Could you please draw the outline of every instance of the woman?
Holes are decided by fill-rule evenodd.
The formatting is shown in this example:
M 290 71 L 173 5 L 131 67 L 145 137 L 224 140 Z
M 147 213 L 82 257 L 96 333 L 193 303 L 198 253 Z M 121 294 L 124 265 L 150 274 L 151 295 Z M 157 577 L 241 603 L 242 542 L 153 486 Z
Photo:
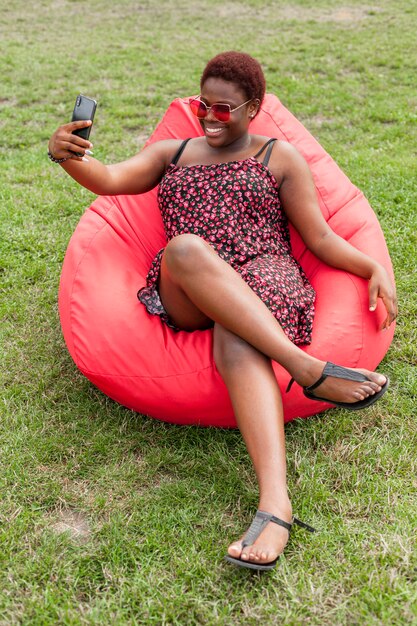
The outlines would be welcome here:
M 309 168 L 299 153 L 288 143 L 248 133 L 249 125 L 258 112 L 265 92 L 265 80 L 259 63 L 245 53 L 227 52 L 213 58 L 202 73 L 200 96 L 190 102 L 192 112 L 199 117 L 204 136 L 183 141 L 169 140 L 153 143 L 125 162 L 107 166 L 90 157 L 91 143 L 70 133 L 92 122 L 75 122 L 61 126 L 50 138 L 48 155 L 84 187 L 99 195 L 141 194 L 160 184 L 158 198 L 169 243 L 159 251 L 149 271 L 147 285 L 138 295 L 141 304 L 171 327 L 188 332 L 213 327 L 213 348 L 216 365 L 227 387 L 238 424 L 256 472 L 260 492 L 259 509 L 248 532 L 229 547 L 227 559 L 234 564 L 255 569 L 271 569 L 287 543 L 292 523 L 299 523 L 293 516 L 287 491 L 283 413 L 280 393 L 270 360 L 279 362 L 310 397 L 355 410 L 370 405 L 385 392 L 389 383 L 385 376 L 365 370 L 348 369 L 325 362 L 308 355 L 297 346 L 310 343 L 314 311 L 314 292 L 305 275 L 291 254 L 288 221 L 298 230 L 308 248 L 322 261 L 369 280 L 370 309 L 375 311 L 377 298 L 382 298 L 387 314 L 382 328 L 387 328 L 397 316 L 395 289 L 385 268 L 335 234 L 322 217 Z

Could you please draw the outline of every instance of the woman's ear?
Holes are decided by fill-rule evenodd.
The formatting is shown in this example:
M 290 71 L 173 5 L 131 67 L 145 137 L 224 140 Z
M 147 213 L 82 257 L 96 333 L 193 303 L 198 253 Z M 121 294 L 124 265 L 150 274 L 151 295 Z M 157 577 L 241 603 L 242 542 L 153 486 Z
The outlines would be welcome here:
M 253 119 L 255 117 L 259 110 L 260 104 L 260 100 L 256 98 L 250 103 L 249 111 L 249 115 L 250 119 Z

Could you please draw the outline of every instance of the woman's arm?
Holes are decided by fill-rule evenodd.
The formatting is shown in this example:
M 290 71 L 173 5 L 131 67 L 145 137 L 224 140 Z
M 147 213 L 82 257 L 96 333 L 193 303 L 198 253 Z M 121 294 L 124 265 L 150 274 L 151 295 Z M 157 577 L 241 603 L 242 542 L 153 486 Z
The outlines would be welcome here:
M 293 146 L 281 142 L 275 158 L 271 163 L 273 172 L 275 167 L 281 181 L 280 190 L 280 198 L 287 217 L 300 234 L 307 247 L 321 260 L 334 267 L 345 270 L 369 280 L 369 310 L 375 310 L 378 296 L 383 300 L 387 312 L 387 316 L 383 324 L 383 328 L 387 328 L 397 316 L 397 306 L 395 288 L 386 269 L 378 262 L 360 251 L 334 232 L 327 223 L 322 214 L 318 202 L 315 188 L 311 173 L 307 164 L 303 158 Z
M 93 157 L 86 155 L 86 150 L 90 150 L 92 145 L 89 141 L 72 134 L 72 130 L 85 127 L 91 124 L 88 120 L 66 124 L 58 128 L 52 136 L 49 142 L 49 151 L 56 159 L 69 158 L 61 164 L 64 170 L 81 185 L 98 195 L 139 194 L 148 191 L 157 185 L 162 177 L 180 141 L 174 140 L 155 142 L 127 161 L 112 165 L 105 165 Z M 83 156 L 77 156 L 72 153 L 77 152 Z

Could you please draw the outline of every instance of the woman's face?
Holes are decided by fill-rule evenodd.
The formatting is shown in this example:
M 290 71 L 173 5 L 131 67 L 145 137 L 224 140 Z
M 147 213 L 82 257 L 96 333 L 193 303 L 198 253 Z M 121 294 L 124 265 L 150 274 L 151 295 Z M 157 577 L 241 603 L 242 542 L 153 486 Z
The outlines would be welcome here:
M 256 112 L 258 108 L 258 100 L 253 100 L 231 113 L 230 118 L 227 122 L 218 121 L 210 110 L 205 118 L 199 121 L 210 146 L 219 148 L 228 146 L 238 140 L 247 136 L 248 129 L 251 118 Z M 241 88 L 236 84 L 219 78 L 209 77 L 202 86 L 200 95 L 200 99 L 209 107 L 216 103 L 222 103 L 229 104 L 232 110 L 244 103 L 248 98 Z

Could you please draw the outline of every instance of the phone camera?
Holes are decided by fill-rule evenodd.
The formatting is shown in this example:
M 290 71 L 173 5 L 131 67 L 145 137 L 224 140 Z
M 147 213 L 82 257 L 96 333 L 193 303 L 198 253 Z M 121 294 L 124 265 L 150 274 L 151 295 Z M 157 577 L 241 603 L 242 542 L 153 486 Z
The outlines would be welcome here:
M 77 98 L 76 104 L 78 108 L 79 107 L 81 103 L 81 99 L 79 95 Z

